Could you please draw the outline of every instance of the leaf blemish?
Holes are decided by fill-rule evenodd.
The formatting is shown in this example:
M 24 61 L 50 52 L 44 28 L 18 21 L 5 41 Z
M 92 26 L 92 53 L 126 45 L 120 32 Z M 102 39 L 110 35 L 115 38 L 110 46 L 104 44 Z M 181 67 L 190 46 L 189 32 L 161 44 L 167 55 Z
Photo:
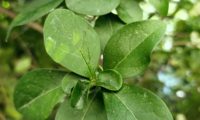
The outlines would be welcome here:
M 80 41 L 80 34 L 76 33 L 78 32 L 73 32 L 73 39 L 72 44 L 75 45 Z

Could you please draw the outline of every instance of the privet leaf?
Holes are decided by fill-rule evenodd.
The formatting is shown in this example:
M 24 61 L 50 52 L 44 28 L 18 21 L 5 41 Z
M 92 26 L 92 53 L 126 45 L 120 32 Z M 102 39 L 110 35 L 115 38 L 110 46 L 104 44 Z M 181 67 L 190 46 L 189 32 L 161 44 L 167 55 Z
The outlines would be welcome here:
M 78 13 L 90 15 L 101 15 L 106 14 L 110 12 L 118 6 L 120 2 L 120 0 L 65 0 L 67 7 L 72 10 Z
M 102 95 L 100 93 L 96 95 L 92 95 L 89 97 L 89 101 L 86 106 L 82 109 L 76 109 L 72 107 L 71 106 L 69 102 L 70 101 L 66 101 L 62 104 L 61 105 L 57 113 L 56 118 L 55 120 L 107 120 L 107 119 L 104 107 Z
M 122 77 L 117 71 L 113 70 L 106 70 L 104 71 L 99 73 L 96 83 L 97 86 L 100 86 L 109 90 L 115 91 L 119 90 L 122 86 L 123 81 L 122 78 Z
M 135 0 L 121 0 L 120 4 L 117 8 L 116 10 L 117 10 L 118 15 L 121 19 L 123 21 L 126 23 L 131 23 L 137 21 L 142 20 L 143 16 L 143 14 L 142 10 L 139 5 L 137 1 Z
M 7 37 L 6 35 L 6 40 L 7 40 L 10 34 L 10 33 L 14 27 L 18 26 L 23 25 L 30 22 L 35 20 L 43 16 L 49 12 L 51 10 L 59 5 L 63 0 L 35 0 L 34 2 L 30 3 L 23 8 L 25 9 L 22 9 L 20 14 L 16 16 L 16 17 L 12 22 L 9 28 L 8 27 Z
M 39 69 L 40 70 L 35 70 L 26 74 L 20 79 L 18 84 L 15 89 L 14 98 L 14 102 L 16 106 L 17 109 L 23 114 L 25 119 L 30 120 L 43 120 L 47 118 L 52 111 L 55 105 L 61 101 L 64 97 L 65 96 L 63 91 L 62 90 L 61 85 L 61 81 L 64 76 L 67 73 L 55 70 Z
M 108 93 L 104 92 L 104 101 L 108 120 L 173 120 L 173 118 L 167 107 L 163 101 L 158 97 L 149 91 L 145 89 L 140 88 L 135 86 L 130 86 L 124 85 L 122 89 L 117 93 L 112 93 L 114 92 Z
M 84 82 L 78 81 L 76 85 L 73 89 L 70 99 L 71 106 L 78 109 L 82 109 L 83 108 L 85 103 L 87 99 L 87 92 L 89 88 L 88 86 L 90 85 Z
M 165 25 L 163 22 L 159 21 L 142 21 L 140 22 L 136 22 L 125 26 L 115 33 L 108 42 L 105 48 L 104 53 L 104 69 L 114 69 L 118 71 L 123 77 L 124 78 L 132 77 L 137 75 L 144 71 L 148 65 L 150 61 L 150 54 L 155 45 L 158 43 L 164 34 L 165 30 Z
M 78 74 L 86 77 L 90 77 L 93 76 L 95 70 L 98 64 L 100 53 L 100 41 L 97 34 L 87 21 L 81 17 L 76 15 L 72 12 L 68 10 L 62 9 L 58 9 L 50 13 L 45 22 L 44 29 L 44 40 L 45 46 L 47 53 L 51 56 L 53 60 L 67 68 L 72 71 Z
M 97 32 L 100 38 L 102 52 L 104 50 L 105 46 L 107 43 L 107 42 L 114 33 L 122 27 L 123 27 L 124 24 L 123 23 L 118 17 L 118 16 L 111 14 L 107 14 L 109 15 L 100 16 L 97 20 L 95 25 L 95 29 Z
M 168 13 L 169 4 L 169 0 L 149 0 L 150 3 L 155 7 L 159 14 L 163 15 L 161 16 L 166 16 Z

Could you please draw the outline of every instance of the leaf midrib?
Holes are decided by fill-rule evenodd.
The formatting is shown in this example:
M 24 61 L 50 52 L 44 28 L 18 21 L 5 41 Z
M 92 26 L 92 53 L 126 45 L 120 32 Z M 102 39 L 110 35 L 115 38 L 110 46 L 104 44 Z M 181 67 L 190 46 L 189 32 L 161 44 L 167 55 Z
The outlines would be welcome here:
M 60 86 L 62 85 L 58 86 L 46 92 L 42 93 L 38 96 L 33 99 L 19 108 L 19 110 L 21 110 L 27 107 L 29 107 L 29 105 L 30 105 L 36 101 L 37 100 L 46 95 L 47 95 L 53 91 L 58 89 L 62 87 Z
M 84 55 L 81 50 L 79 51 L 85 63 L 88 68 L 88 69 L 90 76 L 90 77 L 94 77 L 93 74 L 93 72 L 91 68 L 89 63 L 87 61 Z
M 95 94 L 92 99 L 91 100 L 91 101 L 85 111 L 82 118 L 80 119 L 83 120 L 84 120 L 86 115 L 89 110 L 89 108 L 90 108 L 92 103 L 93 103 L 96 96 Z
M 113 68 L 115 69 L 128 57 L 134 50 L 135 49 L 139 46 L 150 36 L 154 34 L 159 28 L 158 28 L 150 34 L 148 36 L 148 37 L 147 37 L 139 44 L 134 48 L 131 50 L 130 51 L 126 56 L 123 56 L 125 57 L 121 59 Z
M 127 109 L 132 115 L 136 120 L 138 120 L 135 115 L 131 110 L 122 100 L 117 94 L 113 94 L 121 101 L 122 105 L 126 106 L 124 107 L 127 108 Z

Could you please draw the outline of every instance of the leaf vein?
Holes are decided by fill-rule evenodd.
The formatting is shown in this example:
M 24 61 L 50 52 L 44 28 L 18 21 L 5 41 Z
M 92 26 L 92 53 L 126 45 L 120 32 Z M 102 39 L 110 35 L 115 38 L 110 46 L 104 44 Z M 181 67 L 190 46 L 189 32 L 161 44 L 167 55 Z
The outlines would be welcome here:
M 127 109 L 132 115 L 136 120 L 138 120 L 134 114 L 131 110 L 122 100 L 117 94 L 114 94 L 121 102 Z
M 48 91 L 41 94 L 30 101 L 26 104 L 25 104 L 18 109 L 21 110 L 27 107 L 40 98 L 48 94 L 57 89 L 61 87 L 62 86 L 58 86 Z
M 134 48 L 131 50 L 130 51 L 127 55 L 118 62 L 114 67 L 115 70 L 128 56 L 135 50 L 133 49 L 135 49 L 141 45 L 145 40 L 146 39 L 157 31 L 159 28 L 158 28 L 150 34 L 149 35 L 148 37 L 147 37 L 139 44 Z M 130 44 L 129 43 L 129 45 L 130 45 Z
M 85 111 L 81 120 L 84 120 L 85 117 L 87 112 L 88 112 L 90 107 L 91 107 L 91 103 L 92 104 L 94 99 L 96 96 L 95 94 L 92 99 L 91 100 L 91 101 L 86 109 L 86 111 Z

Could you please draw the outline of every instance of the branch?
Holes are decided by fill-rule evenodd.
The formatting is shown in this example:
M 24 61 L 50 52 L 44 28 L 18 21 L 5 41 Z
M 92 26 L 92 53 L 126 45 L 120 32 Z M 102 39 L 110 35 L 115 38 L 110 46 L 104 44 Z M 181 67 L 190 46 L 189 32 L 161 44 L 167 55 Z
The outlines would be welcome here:
M 43 33 L 43 27 L 38 23 L 28 23 L 27 26 L 39 32 L 39 33 Z M 16 14 L 13 12 L 8 10 L 1 7 L 0 8 L 0 13 L 1 13 L 11 18 L 15 18 Z

